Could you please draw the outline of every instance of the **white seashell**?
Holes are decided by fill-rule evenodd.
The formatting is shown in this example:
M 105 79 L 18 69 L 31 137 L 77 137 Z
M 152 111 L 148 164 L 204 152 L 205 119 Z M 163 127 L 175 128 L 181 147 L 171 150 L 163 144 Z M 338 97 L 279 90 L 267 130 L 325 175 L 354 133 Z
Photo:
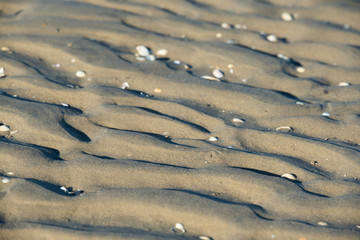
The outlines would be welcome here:
M 54 64 L 52 64 L 52 67 L 56 68 L 60 68 L 62 66 L 58 63 Z
M 299 105 L 304 105 L 304 103 L 300 101 L 297 101 L 296 104 Z
M 76 76 L 80 78 L 85 77 L 86 73 L 85 71 L 79 70 L 76 72 Z
M 140 45 L 136 47 L 136 50 L 139 55 L 143 57 L 145 57 L 151 54 L 151 50 L 148 48 L 142 45 Z
M 216 37 L 219 38 L 223 37 L 222 36 L 222 34 L 220 33 L 216 33 Z
M 287 12 L 283 12 L 281 15 L 282 20 L 286 21 L 290 21 L 294 20 L 294 16 L 290 13 Z
M 284 60 L 288 61 L 289 59 L 290 58 L 282 54 L 277 54 L 277 57 Z
M 223 78 L 224 76 L 224 72 L 223 71 L 219 69 L 214 69 L 216 70 L 212 70 L 214 71 L 212 72 L 215 77 L 219 79 Z
M 7 175 L 13 175 L 15 173 L 11 172 L 8 172 Z
M 163 92 L 162 91 L 162 89 L 160 88 L 156 88 L 155 87 L 154 92 L 159 93 Z
M 299 67 L 296 67 L 296 71 L 300 73 L 304 73 L 305 72 L 305 68 L 301 66 L 297 66 Z
M 0 68 L 0 76 L 1 78 L 6 76 L 5 72 L 5 68 Z
M 231 29 L 231 25 L 229 24 L 224 22 L 224 23 L 221 24 L 221 27 L 225 29 Z
M 2 181 L 4 183 L 9 183 L 10 181 L 10 179 L 8 178 L 3 178 Z
M 213 239 L 207 236 L 199 236 L 198 238 L 201 240 L 211 240 Z
M 125 83 L 122 83 L 121 89 L 125 89 L 123 90 L 130 88 L 129 83 L 127 82 L 123 82 Z
M 183 224 L 179 223 L 174 224 L 176 225 L 171 229 L 174 233 L 179 233 L 181 234 L 186 232 L 186 231 Z
M 320 221 L 316 223 L 319 225 L 322 226 L 328 226 L 328 223 L 321 221 Z
M 174 60 L 173 63 L 177 65 L 180 65 L 181 63 L 181 61 L 179 60 Z
M 19 131 L 17 130 L 13 130 L 15 131 L 11 131 L 10 134 L 11 135 L 13 135 L 17 133 Z
M 346 82 L 341 82 L 337 85 L 340 86 L 345 86 L 343 87 L 347 86 L 350 86 L 350 83 Z
M 6 125 L 1 125 L 0 128 L 0 132 L 6 132 L 10 130 L 10 127 Z
M 230 69 L 234 67 L 234 65 L 233 64 L 229 64 L 226 66 Z
M 201 78 L 209 80 L 220 81 L 220 79 L 210 76 L 201 76 Z
M 234 70 L 233 69 L 229 69 L 229 71 L 232 75 L 234 72 Z
M 289 132 L 293 130 L 293 128 L 289 126 L 281 126 L 277 128 L 276 127 L 276 131 L 281 132 Z
M 240 24 L 235 24 L 234 27 L 236 29 L 242 29 L 242 25 Z
M 63 192 L 68 193 L 68 189 L 62 186 L 61 188 L 60 186 L 60 190 L 65 191 Z
M 238 118 L 233 118 L 232 121 L 236 123 L 244 123 L 245 121 L 245 120 Z
M 296 180 L 297 179 L 295 175 L 290 173 L 285 173 L 281 175 L 282 178 L 286 178 L 292 180 Z
M 168 54 L 168 50 L 166 49 L 159 49 L 156 53 L 157 56 L 166 56 Z
M 157 58 L 153 55 L 149 55 L 145 57 L 147 59 L 145 60 L 151 61 L 155 61 L 156 59 Z
M 276 36 L 272 34 L 268 35 L 267 35 L 266 39 L 271 42 L 277 42 L 278 40 Z
M 323 112 L 322 115 L 322 116 L 327 117 L 331 116 L 329 115 L 331 114 L 327 112 Z
M 138 56 L 136 56 L 136 59 L 139 61 L 145 61 L 146 59 L 146 58 Z
M 211 136 L 208 140 L 212 142 L 219 140 L 218 139 L 218 138 L 214 136 Z
M 69 105 L 65 103 L 61 103 L 61 105 L 65 107 L 69 107 Z
M 360 225 L 356 225 L 356 228 L 360 229 Z
M 72 60 L 71 58 L 71 63 L 75 63 L 76 61 L 77 60 L 73 58 Z

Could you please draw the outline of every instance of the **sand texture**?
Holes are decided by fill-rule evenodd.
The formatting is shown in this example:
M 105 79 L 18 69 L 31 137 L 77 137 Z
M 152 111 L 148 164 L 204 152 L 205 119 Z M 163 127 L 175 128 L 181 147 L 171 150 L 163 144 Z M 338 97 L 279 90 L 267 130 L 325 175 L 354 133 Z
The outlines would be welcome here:
M 280 239 L 307 240 L 360 239 L 360 2 L 349 0 L 70 0 L 0 0 L 0 239 L 205 239 L 221 240 Z M 181 223 L 185 229 L 174 228 L 176 223 Z M 141 50 L 150 55 L 141 56 Z

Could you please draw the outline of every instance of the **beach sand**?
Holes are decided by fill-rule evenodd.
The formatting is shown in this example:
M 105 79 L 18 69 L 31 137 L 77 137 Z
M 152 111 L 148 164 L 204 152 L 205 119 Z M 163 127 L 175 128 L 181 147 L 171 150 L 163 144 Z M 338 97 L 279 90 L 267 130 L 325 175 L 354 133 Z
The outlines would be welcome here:
M 0 174 L 0 239 L 245 239 L 292 239 L 296 240 L 327 239 L 360 239 L 360 2 L 348 0 L 170 0 L 0 0 L 0 7 Z

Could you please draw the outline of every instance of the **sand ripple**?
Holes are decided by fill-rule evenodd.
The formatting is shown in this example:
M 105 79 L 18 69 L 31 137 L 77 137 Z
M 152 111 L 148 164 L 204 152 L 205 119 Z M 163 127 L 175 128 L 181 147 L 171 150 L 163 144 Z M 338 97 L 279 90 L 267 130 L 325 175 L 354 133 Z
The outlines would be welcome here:
M 10 127 L 10 131 L 0 132 L 0 177 L 7 180 L 0 181 L 0 239 L 193 239 L 203 235 L 218 239 L 358 239 L 360 228 L 359 136 L 360 128 L 360 18 L 358 1 L 237 1 L 233 0 L 119 1 L 80 0 L 76 1 L 2 1 L 0 5 L 0 67 L 4 68 L 5 77 L 0 78 L 0 123 Z M 153 50 L 168 49 L 168 54 L 153 61 L 139 61 L 135 55 L 137 45 L 143 45 Z M 206 80 L 200 76 L 212 76 L 213 69 L 221 69 L 226 75 L 219 81 Z M 170 230 L 177 223 L 182 223 L 187 231 L 183 235 Z M 282 21 L 282 12 L 290 12 L 296 17 L 292 21 Z M 267 41 L 267 34 L 277 35 L 277 42 Z M 281 177 L 285 173 L 294 174 L 296 181 Z M 279 126 L 290 126 L 289 131 L 275 131 Z M 75 76 L 79 70 L 84 72 L 84 77 Z M 61 187 L 73 190 L 74 194 L 63 191 Z M 244 121 L 233 121 L 234 117 Z

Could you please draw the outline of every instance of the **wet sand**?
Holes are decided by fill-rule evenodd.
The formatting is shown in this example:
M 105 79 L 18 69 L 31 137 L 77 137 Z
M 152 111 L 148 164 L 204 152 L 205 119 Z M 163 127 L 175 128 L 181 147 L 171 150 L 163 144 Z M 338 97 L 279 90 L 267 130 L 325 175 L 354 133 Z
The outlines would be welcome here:
M 342 0 L 297 1 L 293 0 L 244 1 L 228 0 L 133 0 L 129 1 L 67 0 L 1 0 L 0 5 L 0 66 L 3 70 L 0 83 L 0 239 L 290 239 L 299 240 L 322 239 L 360 239 L 360 222 L 360 5 L 358 1 Z M 136 46 L 143 46 L 147 56 L 140 56 Z M 219 77 L 212 76 L 215 69 Z

